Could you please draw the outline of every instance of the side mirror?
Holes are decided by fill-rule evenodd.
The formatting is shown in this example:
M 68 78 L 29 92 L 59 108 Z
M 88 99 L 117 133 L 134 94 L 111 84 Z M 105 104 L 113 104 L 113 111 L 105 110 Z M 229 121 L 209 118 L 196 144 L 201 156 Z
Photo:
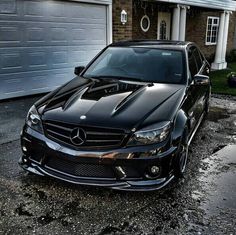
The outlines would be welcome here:
M 210 81 L 209 76 L 203 75 L 195 75 L 194 78 L 194 84 L 197 85 L 209 85 L 210 83 Z
M 77 66 L 79 67 L 75 67 L 74 70 L 74 74 L 78 76 L 82 73 L 81 72 L 86 68 L 83 66 Z

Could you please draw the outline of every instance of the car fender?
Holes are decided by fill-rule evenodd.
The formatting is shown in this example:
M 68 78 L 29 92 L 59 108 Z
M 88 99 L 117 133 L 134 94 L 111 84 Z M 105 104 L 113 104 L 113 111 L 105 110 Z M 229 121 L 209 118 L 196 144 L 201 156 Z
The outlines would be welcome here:
M 174 121 L 174 125 L 172 133 L 172 145 L 174 146 L 178 146 L 180 141 L 183 134 L 184 128 L 187 125 L 189 128 L 189 119 L 186 113 L 181 109 L 182 110 L 179 110 Z

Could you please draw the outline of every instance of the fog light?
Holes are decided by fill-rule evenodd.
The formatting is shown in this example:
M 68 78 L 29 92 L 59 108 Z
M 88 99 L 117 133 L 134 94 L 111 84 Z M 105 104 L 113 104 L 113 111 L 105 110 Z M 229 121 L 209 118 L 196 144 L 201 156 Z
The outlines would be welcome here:
M 150 168 L 150 172 L 154 175 L 158 175 L 160 171 L 160 168 L 157 166 L 153 166 Z
M 27 148 L 24 146 L 22 146 L 22 148 L 23 152 L 27 152 Z
M 161 168 L 160 166 L 152 165 L 154 166 L 149 166 L 147 169 L 146 174 L 145 172 L 145 177 L 148 179 L 158 179 L 156 178 L 160 177 L 161 173 Z

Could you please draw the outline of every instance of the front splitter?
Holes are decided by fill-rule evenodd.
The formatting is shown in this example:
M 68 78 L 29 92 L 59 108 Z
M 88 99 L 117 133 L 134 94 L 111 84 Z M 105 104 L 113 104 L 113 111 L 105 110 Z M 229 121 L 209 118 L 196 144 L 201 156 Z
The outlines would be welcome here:
M 36 174 L 40 176 L 47 176 L 55 178 L 64 181 L 75 184 L 80 185 L 94 186 L 101 187 L 107 187 L 115 190 L 130 191 L 151 191 L 158 190 L 164 187 L 168 184 L 174 179 L 174 175 L 172 175 L 168 178 L 161 178 L 153 180 L 132 180 L 122 181 L 114 179 L 102 179 L 82 177 L 78 177 L 66 174 L 63 173 L 53 169 L 49 168 L 42 167 L 32 162 L 28 162 L 27 164 L 22 161 L 21 157 L 18 164 L 25 170 L 34 174 Z

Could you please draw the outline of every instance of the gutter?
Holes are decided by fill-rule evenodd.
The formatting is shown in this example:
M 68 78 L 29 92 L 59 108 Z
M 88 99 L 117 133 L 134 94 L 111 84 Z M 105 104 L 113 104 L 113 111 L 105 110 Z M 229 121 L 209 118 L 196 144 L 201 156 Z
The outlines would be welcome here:
M 180 4 L 192 6 L 207 8 L 221 10 L 232 11 L 236 11 L 236 2 L 231 0 L 223 0 L 225 1 L 219 0 L 182 0 L 154 0 L 157 2 L 162 2 Z

